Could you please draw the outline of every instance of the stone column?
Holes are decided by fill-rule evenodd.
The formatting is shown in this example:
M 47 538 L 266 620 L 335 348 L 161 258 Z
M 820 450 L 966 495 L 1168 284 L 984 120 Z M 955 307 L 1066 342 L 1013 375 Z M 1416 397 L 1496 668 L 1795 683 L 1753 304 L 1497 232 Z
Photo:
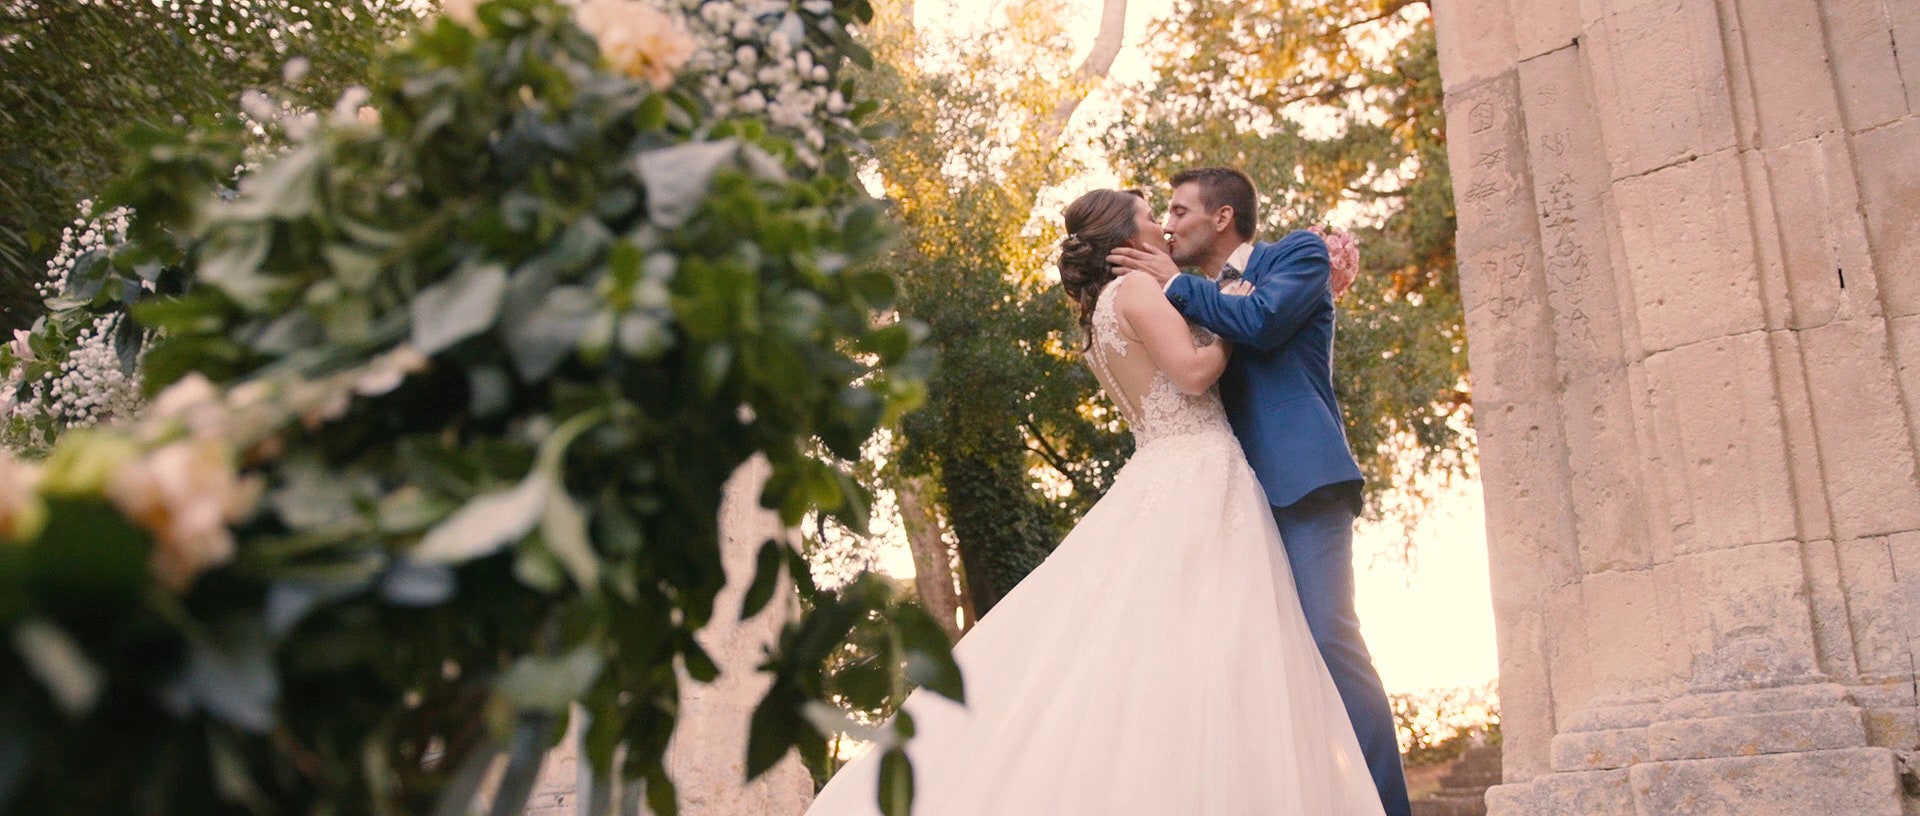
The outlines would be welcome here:
M 758 670 L 766 645 L 775 641 L 783 624 L 796 612 L 790 585 L 783 582 L 773 601 L 758 615 L 743 622 L 736 617 L 746 590 L 754 578 L 756 553 L 766 539 L 787 535 L 775 513 L 760 507 L 758 499 L 771 467 L 761 456 L 742 464 L 728 482 L 721 512 L 722 553 L 728 581 L 716 599 L 712 620 L 696 637 L 721 671 L 713 684 L 695 682 L 682 671 L 680 714 L 666 766 L 677 787 L 680 811 L 685 816 L 739 816 L 746 814 L 797 816 L 813 801 L 813 779 L 794 753 L 749 785 L 745 783 L 746 746 L 751 713 L 770 683 Z M 571 733 L 546 759 L 527 816 L 573 816 L 577 811 L 577 736 Z
M 1920 0 L 1435 0 L 1489 532 L 1500 649 L 1506 783 L 1488 794 L 1491 814 L 1920 814 L 1904 759 L 1920 742 L 1915 660 L 1920 615 L 1920 97 Z

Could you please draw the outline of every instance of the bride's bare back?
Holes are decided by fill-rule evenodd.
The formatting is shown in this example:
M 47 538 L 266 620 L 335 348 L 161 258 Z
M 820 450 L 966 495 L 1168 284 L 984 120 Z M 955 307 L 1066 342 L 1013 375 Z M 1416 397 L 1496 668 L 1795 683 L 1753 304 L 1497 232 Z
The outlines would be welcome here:
M 1191 328 L 1148 275 L 1129 275 L 1108 284 L 1100 294 L 1092 316 L 1092 337 L 1088 352 L 1089 366 L 1121 411 L 1141 444 L 1156 438 L 1225 427 L 1224 414 L 1212 387 L 1226 366 L 1229 345 L 1201 329 Z

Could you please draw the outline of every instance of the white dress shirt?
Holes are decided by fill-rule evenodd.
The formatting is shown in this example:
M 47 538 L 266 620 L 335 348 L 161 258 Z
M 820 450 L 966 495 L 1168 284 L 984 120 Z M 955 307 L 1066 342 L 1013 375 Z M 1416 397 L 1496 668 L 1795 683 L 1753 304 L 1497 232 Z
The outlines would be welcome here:
M 1254 248 L 1252 242 L 1242 242 L 1230 256 L 1226 263 L 1244 274 Z M 1211 280 L 1218 283 L 1224 269 L 1217 269 L 1206 272 L 1206 276 Z M 1179 276 L 1175 276 L 1163 284 L 1163 292 L 1169 290 L 1173 281 Z

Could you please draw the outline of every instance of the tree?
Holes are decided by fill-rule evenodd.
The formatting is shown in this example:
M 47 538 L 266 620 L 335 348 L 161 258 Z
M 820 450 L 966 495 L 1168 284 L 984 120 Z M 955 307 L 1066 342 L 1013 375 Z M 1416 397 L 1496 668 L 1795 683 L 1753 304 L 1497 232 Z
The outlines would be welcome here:
M 10 0 L 0 4 L 0 141 L 0 195 L 8 204 L 0 210 L 0 331 L 25 327 L 39 311 L 34 290 L 79 201 L 98 197 L 122 167 L 121 132 L 134 123 L 169 125 L 235 112 L 242 91 L 261 88 L 308 107 L 331 102 L 345 85 L 364 80 L 374 49 L 417 16 L 412 4 L 401 0 L 334 0 L 325 4 L 293 0 L 191 0 L 170 3 L 67 0 Z
M 1472 461 L 1464 324 L 1454 254 L 1455 222 L 1445 148 L 1443 109 L 1432 26 L 1426 3 L 1409 0 L 1251 0 L 1183 0 L 1172 17 L 1155 25 L 1156 79 L 1128 95 L 1131 112 L 1101 138 L 1112 163 L 1141 186 L 1160 185 L 1179 168 L 1221 163 L 1244 168 L 1264 187 L 1261 229 L 1268 237 L 1323 220 L 1337 211 L 1357 220 L 1364 257 L 1362 278 L 1340 302 L 1335 382 L 1351 444 L 1368 479 L 1369 514 L 1396 513 L 1410 523 L 1428 496 L 1427 477 L 1464 472 Z
M 1104 5 L 1100 40 L 1075 68 L 1055 3 L 1039 0 L 1012 6 L 1008 24 L 951 44 L 924 39 L 911 27 L 909 5 L 883 7 L 872 35 L 879 66 L 873 76 L 875 97 L 885 102 L 877 115 L 897 132 L 877 145 L 873 163 L 905 235 L 890 263 L 902 283 L 902 313 L 925 321 L 940 358 L 923 410 L 909 417 L 903 429 L 905 474 L 932 473 L 945 519 L 954 534 L 974 610 L 983 614 L 1045 557 L 1074 519 L 1102 494 L 1131 445 L 1114 423 L 1090 424 L 1082 418 L 1089 411 L 1106 416 L 1094 381 L 1077 359 L 1078 333 L 1066 301 L 1047 284 L 1046 270 L 1057 224 L 1030 224 L 1037 195 L 1073 171 L 1058 145 L 1059 135 L 1081 99 L 1103 78 L 1118 50 L 1126 3 L 1115 0 Z M 1051 481 L 1057 490 L 1040 490 L 1036 481 Z M 942 554 L 925 552 L 916 558 L 933 561 Z M 920 536 L 922 547 L 942 539 Z

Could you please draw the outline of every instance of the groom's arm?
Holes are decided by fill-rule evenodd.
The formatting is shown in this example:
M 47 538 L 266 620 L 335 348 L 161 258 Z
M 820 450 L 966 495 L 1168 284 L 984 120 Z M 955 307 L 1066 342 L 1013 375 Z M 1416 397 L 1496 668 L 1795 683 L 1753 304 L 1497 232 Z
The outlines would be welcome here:
M 1296 232 L 1283 239 L 1273 251 L 1278 254 L 1247 296 L 1223 295 L 1212 282 L 1188 274 L 1175 278 L 1168 284 L 1167 297 L 1187 318 L 1233 342 L 1267 350 L 1287 342 L 1311 317 L 1328 296 L 1330 281 L 1330 260 L 1324 241 L 1309 232 Z

